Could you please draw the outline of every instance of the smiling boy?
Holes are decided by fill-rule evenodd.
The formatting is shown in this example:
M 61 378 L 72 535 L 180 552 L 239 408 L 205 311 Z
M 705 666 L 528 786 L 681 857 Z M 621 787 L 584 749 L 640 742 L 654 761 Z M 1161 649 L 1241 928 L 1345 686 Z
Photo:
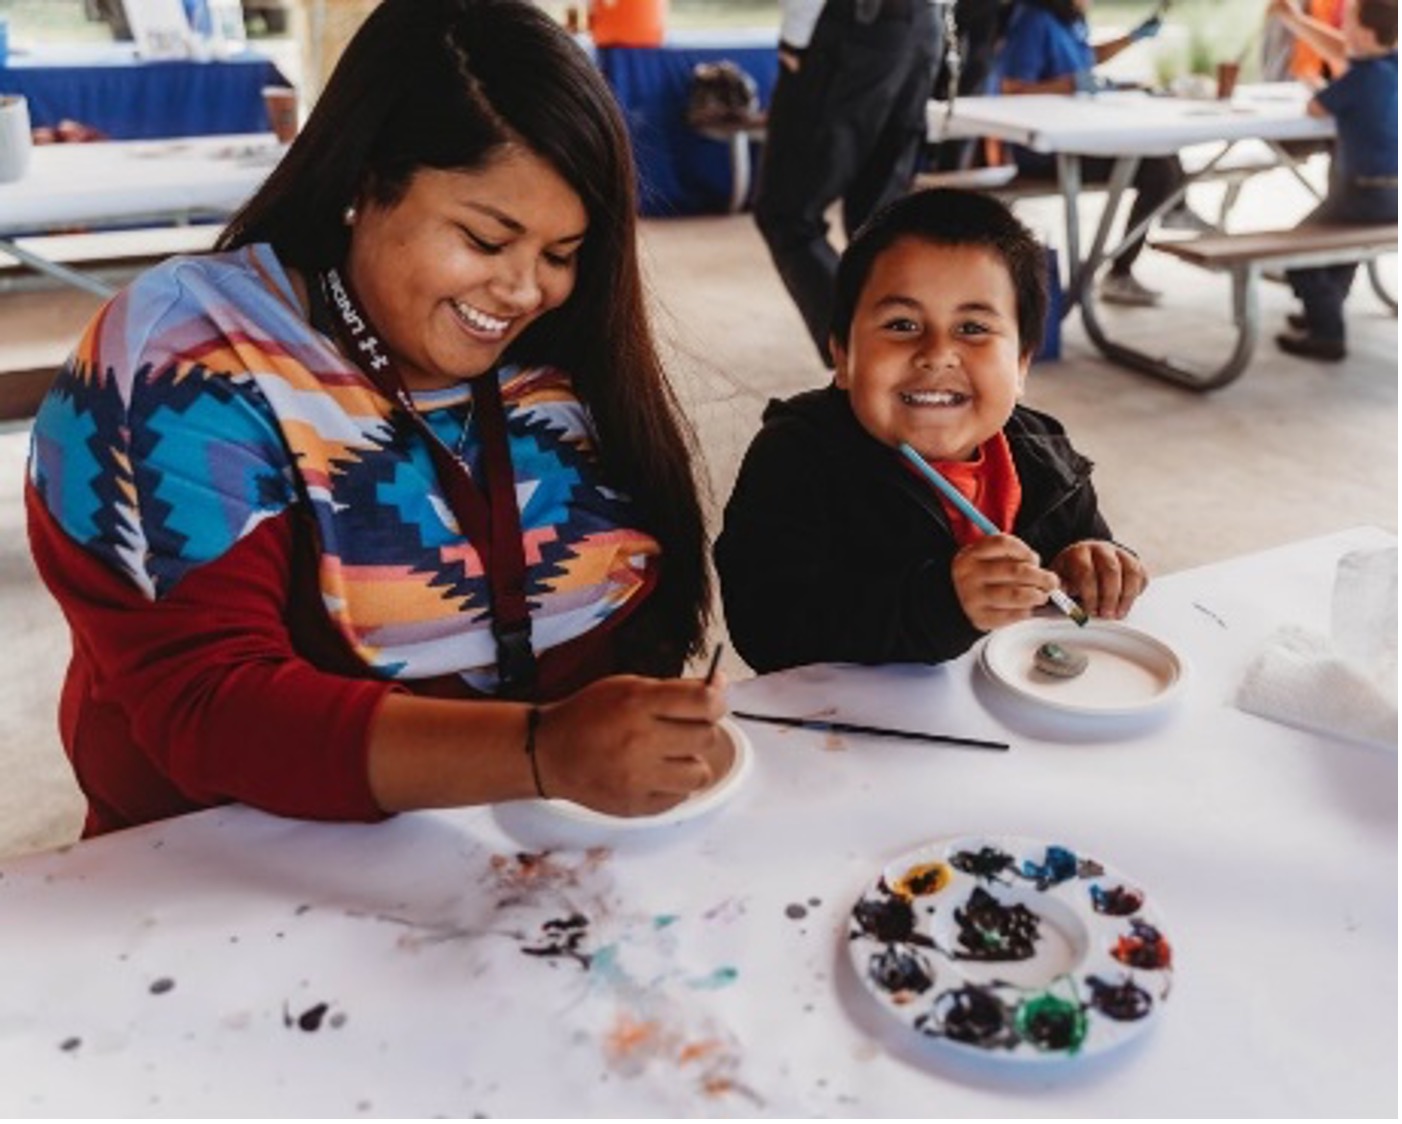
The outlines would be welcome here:
M 760 673 L 815 662 L 940 662 L 963 653 L 985 632 L 1029 617 L 1057 587 L 1067 590 L 1092 615 L 1121 618 L 1148 582 L 1137 556 L 1112 541 L 1090 481 L 1091 463 L 1072 448 L 1059 422 L 1018 403 L 1047 315 L 1043 249 L 1001 202 L 976 193 L 936 190 L 906 196 L 875 216 L 847 247 L 838 274 L 831 343 L 836 370 L 833 386 L 768 405 L 761 430 L 745 456 L 715 550 L 729 632 L 745 662 Z M 923 481 L 896 450 L 902 442 L 913 446 L 1004 532 L 986 537 Z

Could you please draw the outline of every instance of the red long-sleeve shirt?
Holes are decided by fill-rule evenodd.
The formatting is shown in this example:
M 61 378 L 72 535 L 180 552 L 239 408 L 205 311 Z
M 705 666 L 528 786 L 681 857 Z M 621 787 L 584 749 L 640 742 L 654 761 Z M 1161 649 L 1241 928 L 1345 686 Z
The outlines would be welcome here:
M 293 596 L 294 512 L 263 522 L 220 558 L 190 572 L 167 596 L 153 603 L 123 576 L 72 542 L 29 488 L 26 497 L 32 551 L 41 576 L 61 605 L 72 630 L 74 649 L 60 704 L 61 736 L 89 805 L 85 836 L 235 800 L 284 815 L 317 819 L 374 820 L 384 815 L 371 795 L 366 764 L 367 734 L 373 713 L 393 684 L 321 671 L 310 660 L 331 664 L 343 660 L 316 596 Z

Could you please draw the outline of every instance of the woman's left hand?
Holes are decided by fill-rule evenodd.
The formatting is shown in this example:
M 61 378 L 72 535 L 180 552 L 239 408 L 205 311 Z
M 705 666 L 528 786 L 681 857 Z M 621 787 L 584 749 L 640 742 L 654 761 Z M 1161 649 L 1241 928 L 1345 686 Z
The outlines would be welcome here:
M 1069 545 L 1057 555 L 1049 568 L 1060 577 L 1064 589 L 1092 616 L 1114 619 L 1122 619 L 1149 582 L 1147 570 L 1134 554 L 1112 542 L 1103 540 L 1086 540 Z

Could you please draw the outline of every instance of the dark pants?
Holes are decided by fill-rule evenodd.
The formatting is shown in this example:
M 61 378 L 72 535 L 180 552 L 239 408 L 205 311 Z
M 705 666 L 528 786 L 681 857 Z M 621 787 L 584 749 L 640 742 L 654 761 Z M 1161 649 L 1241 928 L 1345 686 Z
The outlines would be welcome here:
M 1001 11 L 1004 6 L 1000 0 L 956 0 L 955 17 L 961 62 L 956 97 L 984 94 L 997 52 Z M 976 139 L 954 140 L 929 146 L 926 152 L 926 167 L 941 170 L 972 167 L 978 160 L 982 147 Z M 937 100 L 946 101 L 950 98 L 948 59 L 940 59 L 933 94 Z
M 1343 308 L 1358 268 L 1357 263 L 1344 264 L 1287 271 L 1287 277 L 1295 294 L 1303 302 L 1308 334 L 1318 338 L 1343 341 L 1346 335 Z M 1385 224 L 1397 222 L 1397 187 L 1370 188 L 1332 184 L 1329 193 L 1323 202 L 1301 222 L 1300 226 Z
M 1134 197 L 1126 224 L 1126 230 L 1133 229 L 1184 184 L 1186 177 L 1178 156 L 1144 157 L 1139 162 L 1133 181 Z M 1054 178 L 1056 174 L 1054 157 L 1017 148 L 1013 155 L 1021 174 L 1034 177 Z M 1082 183 L 1104 182 L 1110 177 L 1115 160 L 1105 157 L 1082 157 L 1080 161 Z M 1126 247 L 1110 266 L 1110 273 L 1123 275 L 1128 273 L 1144 246 L 1147 232 Z
M 929 0 L 882 0 L 874 18 L 864 23 L 857 12 L 870 16 L 870 0 L 827 0 L 797 73 L 782 67 L 769 110 L 767 134 L 757 185 L 755 218 L 780 275 L 824 361 L 831 364 L 828 342 L 838 254 L 828 239 L 827 208 L 840 198 L 844 229 L 850 236 L 872 213 L 909 190 L 925 137 L 925 108 L 930 92 L 939 34 Z

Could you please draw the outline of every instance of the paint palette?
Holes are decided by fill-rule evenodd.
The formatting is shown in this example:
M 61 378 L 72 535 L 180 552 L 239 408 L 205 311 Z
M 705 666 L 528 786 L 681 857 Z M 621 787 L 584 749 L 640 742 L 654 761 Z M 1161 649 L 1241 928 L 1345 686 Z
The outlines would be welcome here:
M 1064 619 L 1034 618 L 990 633 L 980 651 L 980 666 L 998 685 L 1027 701 L 1059 711 L 1081 715 L 1113 717 L 1143 714 L 1168 705 L 1181 694 L 1187 678 L 1187 663 L 1165 642 L 1120 622 L 1093 620 L 1084 628 Z M 1054 676 L 1037 667 L 1037 650 L 1050 643 L 1087 656 L 1086 670 L 1071 678 Z
M 536 806 L 572 823 L 597 828 L 610 833 L 647 831 L 692 820 L 708 813 L 734 797 L 748 776 L 752 766 L 753 748 L 746 734 L 732 720 L 724 719 L 718 724 L 733 744 L 734 753 L 729 771 L 712 786 L 699 792 L 664 812 L 652 816 L 622 817 L 599 812 L 567 800 L 555 799 L 536 802 Z
M 1130 1039 L 1151 1025 L 1171 991 L 1172 951 L 1167 937 L 1141 886 L 1098 861 L 1062 846 L 1023 838 L 971 836 L 932 843 L 890 862 L 853 908 L 848 932 L 850 957 L 860 981 L 889 1014 L 920 1035 L 981 1056 L 1031 1063 L 1095 1055 Z

